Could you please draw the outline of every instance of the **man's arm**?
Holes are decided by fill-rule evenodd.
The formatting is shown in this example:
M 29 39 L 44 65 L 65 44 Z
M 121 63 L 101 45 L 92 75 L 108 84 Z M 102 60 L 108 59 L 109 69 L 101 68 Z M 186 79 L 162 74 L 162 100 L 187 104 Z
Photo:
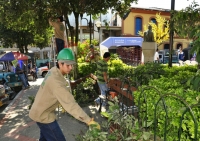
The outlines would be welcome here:
M 107 72 L 103 72 L 103 76 L 106 83 L 108 83 L 108 81 Z
M 56 20 L 51 17 L 50 16 L 49 20 L 48 20 L 50 25 L 53 26 L 56 21 Z

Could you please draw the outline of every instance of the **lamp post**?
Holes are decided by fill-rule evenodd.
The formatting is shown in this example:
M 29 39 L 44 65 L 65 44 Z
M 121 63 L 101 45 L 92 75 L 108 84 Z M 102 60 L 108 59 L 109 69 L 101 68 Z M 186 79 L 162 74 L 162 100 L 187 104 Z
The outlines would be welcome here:
M 169 53 L 170 51 L 169 56 L 169 65 L 168 63 L 169 67 L 172 67 L 172 59 L 173 45 L 174 30 L 174 29 L 173 12 L 172 14 L 171 12 L 170 19 L 171 19 L 170 22 L 170 44 Z M 175 4 L 175 0 L 171 0 L 171 10 L 174 11 Z
M 102 25 L 103 24 L 99 21 L 96 21 L 95 26 L 97 27 L 99 34 L 99 49 L 100 47 L 100 29 Z
M 83 14 L 81 17 L 81 20 L 84 19 L 87 21 L 87 25 L 89 26 L 90 32 L 90 38 L 89 36 L 90 40 L 89 38 L 90 42 L 91 45 L 91 33 L 93 24 L 92 23 L 91 19 L 91 15 L 90 13 L 90 17 L 89 22 L 87 18 L 82 18 Z

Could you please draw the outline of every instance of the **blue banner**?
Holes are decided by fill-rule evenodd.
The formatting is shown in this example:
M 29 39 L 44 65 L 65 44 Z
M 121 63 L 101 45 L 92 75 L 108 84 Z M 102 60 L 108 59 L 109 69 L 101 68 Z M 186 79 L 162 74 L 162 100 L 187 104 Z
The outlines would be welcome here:
M 102 45 L 106 47 L 109 48 L 112 46 L 138 46 L 142 47 L 143 38 L 141 37 L 110 37 L 108 38 L 99 45 Z

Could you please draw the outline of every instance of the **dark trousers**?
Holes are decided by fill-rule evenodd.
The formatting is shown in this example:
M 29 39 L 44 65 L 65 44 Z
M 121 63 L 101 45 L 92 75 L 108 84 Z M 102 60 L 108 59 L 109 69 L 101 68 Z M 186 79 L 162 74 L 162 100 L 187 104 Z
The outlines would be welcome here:
M 56 120 L 54 122 L 45 124 L 43 123 L 36 122 L 37 124 L 40 129 L 40 137 L 39 141 L 66 141 L 66 140 Z
M 28 87 L 28 83 L 27 82 L 24 74 L 18 74 L 25 88 Z
M 26 82 L 28 87 L 29 85 L 30 87 L 29 81 L 28 83 L 28 78 L 27 74 L 24 73 Z
M 64 40 L 57 38 L 56 39 L 57 53 L 59 53 L 64 47 Z

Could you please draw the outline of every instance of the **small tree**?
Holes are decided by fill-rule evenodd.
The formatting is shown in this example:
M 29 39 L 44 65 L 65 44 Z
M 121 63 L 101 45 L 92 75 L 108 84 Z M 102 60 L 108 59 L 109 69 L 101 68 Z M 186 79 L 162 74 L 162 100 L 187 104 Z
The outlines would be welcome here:
M 157 13 L 156 16 L 156 23 L 153 23 L 152 21 L 148 23 L 148 24 L 152 26 L 152 31 L 154 34 L 154 39 L 157 44 L 157 48 L 158 47 L 165 41 L 169 39 L 169 21 L 162 17 L 161 17 L 160 13 Z M 147 29 L 147 25 L 144 25 L 144 31 L 139 31 L 139 35 L 143 37 L 144 35 L 144 33 Z

